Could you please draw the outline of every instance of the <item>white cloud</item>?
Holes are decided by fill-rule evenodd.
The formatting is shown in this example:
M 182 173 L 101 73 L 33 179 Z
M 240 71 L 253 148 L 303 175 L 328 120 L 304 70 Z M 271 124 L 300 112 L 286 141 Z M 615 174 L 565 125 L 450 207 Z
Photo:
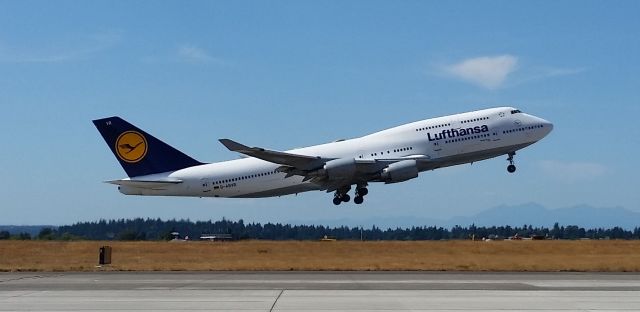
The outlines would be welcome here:
M 219 64 L 224 63 L 220 60 L 212 56 L 205 50 L 194 45 L 187 44 L 181 45 L 178 49 L 178 55 L 180 59 L 187 62 L 196 63 L 217 63 Z
M 491 90 L 499 88 L 504 84 L 508 76 L 517 69 L 518 58 L 511 55 L 501 55 L 499 56 L 488 56 L 466 59 L 460 62 L 446 66 L 443 69 L 446 74 L 471 83 Z
M 601 164 L 588 162 L 564 162 L 552 160 L 546 160 L 539 163 L 540 169 L 546 174 L 552 177 L 567 183 L 579 182 L 587 180 L 592 180 L 606 174 L 608 172 L 608 168 Z

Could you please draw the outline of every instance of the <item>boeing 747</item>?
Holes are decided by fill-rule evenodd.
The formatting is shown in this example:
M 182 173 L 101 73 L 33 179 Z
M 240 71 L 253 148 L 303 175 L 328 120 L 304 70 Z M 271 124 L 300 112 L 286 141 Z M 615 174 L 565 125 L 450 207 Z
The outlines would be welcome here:
M 92 121 L 129 177 L 107 182 L 117 185 L 120 192 L 127 195 L 250 198 L 281 196 L 315 190 L 334 192 L 333 203 L 337 205 L 351 200 L 350 191 L 355 185 L 353 202 L 362 205 L 369 183 L 379 182 L 387 184 L 407 181 L 418 177 L 420 172 L 479 161 L 506 155 L 509 163 L 506 170 L 510 173 L 515 172 L 514 157 L 517 151 L 539 141 L 552 131 L 553 125 L 549 121 L 523 112 L 513 107 L 499 107 L 417 121 L 356 138 L 285 151 L 279 151 L 258 147 L 250 147 L 227 138 L 218 140 L 229 150 L 249 156 L 241 159 L 212 163 L 202 163 L 163 142 L 119 117 L 110 117 Z

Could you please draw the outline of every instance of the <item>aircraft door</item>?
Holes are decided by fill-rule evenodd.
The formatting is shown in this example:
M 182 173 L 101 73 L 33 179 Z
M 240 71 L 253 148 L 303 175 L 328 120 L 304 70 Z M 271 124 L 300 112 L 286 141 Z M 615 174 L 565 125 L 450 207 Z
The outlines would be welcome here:
M 457 129 L 459 130 L 461 128 L 461 124 L 459 120 L 452 120 L 448 123 L 450 123 L 452 129 Z
M 203 178 L 201 179 L 200 180 L 202 193 L 210 193 L 213 187 L 213 181 L 209 178 Z
M 428 151 L 427 156 L 431 159 L 435 159 L 439 158 L 443 149 L 442 141 L 441 143 L 440 140 L 436 140 L 438 141 L 434 141 L 428 142 Z

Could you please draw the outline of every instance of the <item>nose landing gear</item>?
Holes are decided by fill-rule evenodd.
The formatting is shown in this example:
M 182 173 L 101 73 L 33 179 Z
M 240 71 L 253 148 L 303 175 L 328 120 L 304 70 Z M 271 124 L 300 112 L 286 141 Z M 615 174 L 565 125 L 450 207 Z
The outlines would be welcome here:
M 516 166 L 514 165 L 514 161 L 513 157 L 514 157 L 516 153 L 514 152 L 510 152 L 512 153 L 508 153 L 508 157 L 507 160 L 508 160 L 510 164 L 507 167 L 507 171 L 510 173 L 514 173 L 516 170 Z

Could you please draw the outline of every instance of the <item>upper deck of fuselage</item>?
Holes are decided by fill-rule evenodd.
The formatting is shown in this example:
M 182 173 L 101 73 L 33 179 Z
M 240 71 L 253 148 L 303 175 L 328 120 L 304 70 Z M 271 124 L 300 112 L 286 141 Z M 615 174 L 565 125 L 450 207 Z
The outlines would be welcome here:
M 501 112 L 505 113 L 505 114 L 517 109 L 512 107 L 498 107 L 444 116 L 426 119 L 406 124 L 383 130 L 367 135 L 361 138 L 374 138 L 397 135 L 401 134 L 414 133 L 422 129 L 445 129 L 445 127 L 459 126 L 458 122 L 468 121 L 485 117 L 498 117 Z

